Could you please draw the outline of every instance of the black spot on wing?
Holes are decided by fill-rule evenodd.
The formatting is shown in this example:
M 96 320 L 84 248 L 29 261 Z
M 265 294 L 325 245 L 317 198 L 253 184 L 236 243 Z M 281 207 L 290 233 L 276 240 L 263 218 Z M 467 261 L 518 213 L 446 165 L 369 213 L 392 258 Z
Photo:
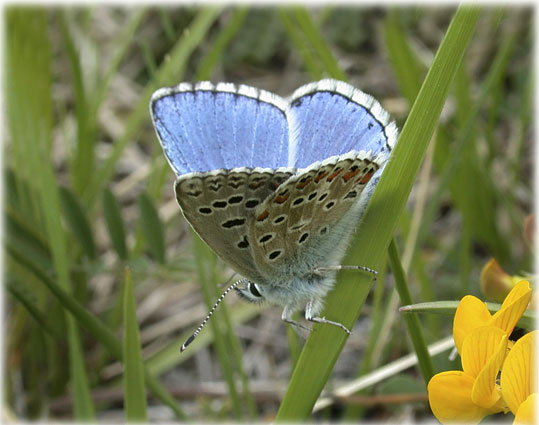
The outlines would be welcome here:
M 232 196 L 228 199 L 228 203 L 231 205 L 241 203 L 243 200 L 243 196 L 239 195 L 234 195 L 236 196 Z
M 247 208 L 253 208 L 257 206 L 260 202 L 259 200 L 255 199 L 250 199 L 246 201 L 245 206 Z
M 249 243 L 247 237 L 248 236 L 244 236 L 242 241 L 241 241 L 237 244 L 238 248 L 243 249 L 249 247 Z
M 241 226 L 245 224 L 246 220 L 245 218 L 235 218 L 226 221 L 221 224 L 222 227 L 227 228 L 231 228 Z
M 282 251 L 278 250 L 274 250 L 276 251 L 272 251 L 268 256 L 268 257 L 270 260 L 274 260 L 279 257 L 282 253 Z
M 222 209 L 227 207 L 227 202 L 225 201 L 214 201 L 212 204 L 212 205 L 214 208 L 218 208 Z
M 274 238 L 274 234 L 268 234 L 264 235 L 259 239 L 259 243 L 262 244 L 267 242 Z

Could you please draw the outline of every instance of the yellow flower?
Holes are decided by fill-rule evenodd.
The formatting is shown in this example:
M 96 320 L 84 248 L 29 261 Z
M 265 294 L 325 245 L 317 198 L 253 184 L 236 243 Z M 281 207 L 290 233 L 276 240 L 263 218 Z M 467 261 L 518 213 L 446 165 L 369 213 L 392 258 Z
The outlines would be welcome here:
M 477 423 L 486 416 L 503 410 L 500 391 L 496 384 L 496 377 L 505 357 L 508 339 L 504 331 L 494 326 L 485 326 L 473 330 L 463 341 L 461 355 L 463 371 L 451 371 L 439 373 L 432 378 L 428 385 L 429 404 L 433 413 L 440 422 L 445 423 L 458 422 Z
M 525 310 L 531 297 L 530 282 L 520 281 L 508 294 L 499 311 L 492 316 L 484 303 L 474 296 L 465 296 L 458 305 L 453 324 L 453 335 L 457 349 L 461 356 L 463 371 L 450 371 L 437 374 L 429 381 L 428 388 L 429 403 L 436 418 L 443 423 L 460 422 L 477 423 L 487 415 L 506 410 L 500 388 L 495 381 L 502 366 L 507 350 L 509 336 Z
M 502 269 L 497 261 L 493 258 L 491 258 L 482 269 L 480 277 L 480 285 L 481 291 L 487 299 L 492 301 L 501 302 L 516 284 L 523 280 L 523 277 L 516 275 L 512 276 L 508 274 Z
M 508 354 L 502 369 L 500 382 L 502 394 L 504 400 L 511 411 L 515 416 L 515 423 L 522 424 L 535 424 L 537 416 L 535 407 L 539 398 L 537 392 L 536 373 L 537 335 L 538 331 L 534 331 L 525 335 L 516 342 Z
M 532 291 L 528 281 L 523 280 L 516 284 L 505 299 L 499 311 L 492 316 L 486 306 L 482 301 L 475 297 L 470 295 L 463 297 L 459 304 L 454 318 L 453 333 L 455 344 L 460 354 L 462 345 L 464 339 L 473 329 L 484 326 L 494 326 L 500 328 L 509 336 L 525 311 L 531 298 Z

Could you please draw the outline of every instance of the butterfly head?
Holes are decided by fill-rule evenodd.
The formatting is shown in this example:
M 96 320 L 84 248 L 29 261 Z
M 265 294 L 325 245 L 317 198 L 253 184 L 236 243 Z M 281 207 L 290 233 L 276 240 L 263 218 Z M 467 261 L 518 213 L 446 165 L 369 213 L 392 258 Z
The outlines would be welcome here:
M 235 287 L 235 289 L 240 296 L 250 302 L 257 303 L 262 303 L 266 300 L 264 287 L 263 286 L 248 280 L 244 280 L 242 286 Z

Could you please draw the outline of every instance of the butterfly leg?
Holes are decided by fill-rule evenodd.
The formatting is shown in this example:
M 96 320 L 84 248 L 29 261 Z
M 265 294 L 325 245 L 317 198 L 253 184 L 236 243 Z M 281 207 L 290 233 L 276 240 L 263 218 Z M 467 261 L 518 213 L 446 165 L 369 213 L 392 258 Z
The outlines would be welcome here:
M 307 303 L 305 312 L 305 316 L 306 320 L 317 323 L 322 323 L 329 324 L 340 327 L 343 330 L 350 335 L 351 331 L 341 323 L 329 320 L 324 317 L 317 317 L 315 314 L 321 309 L 321 305 L 312 300 Z
M 316 273 L 322 273 L 328 271 L 353 270 L 361 270 L 373 274 L 375 279 L 378 273 L 377 271 L 367 267 L 362 266 L 348 265 L 337 265 L 335 266 L 330 266 L 318 267 L 314 269 L 315 274 Z
M 312 331 L 312 329 L 308 327 L 304 326 L 297 322 L 292 319 L 291 317 L 295 310 L 286 305 L 282 313 L 281 319 L 286 323 L 288 323 L 296 327 L 304 329 L 310 331 L 308 332 Z

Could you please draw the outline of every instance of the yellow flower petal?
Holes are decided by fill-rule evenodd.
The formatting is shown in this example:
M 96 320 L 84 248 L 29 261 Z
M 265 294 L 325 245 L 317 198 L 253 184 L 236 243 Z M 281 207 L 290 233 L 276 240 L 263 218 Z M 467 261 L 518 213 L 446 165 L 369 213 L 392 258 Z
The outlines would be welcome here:
M 465 373 L 474 377 L 478 376 L 492 357 L 500 351 L 504 352 L 507 344 L 507 337 L 504 331 L 494 326 L 486 326 L 475 329 L 464 338 L 461 354 L 463 369 Z M 500 367 L 503 362 L 503 356 L 499 365 Z M 496 377 L 497 371 L 494 371 L 494 378 Z
M 531 292 L 530 283 L 526 280 L 522 280 L 517 283 L 507 296 L 502 304 L 501 309 L 505 308 L 523 296 Z
M 457 422 L 472 423 L 476 423 L 492 412 L 489 410 L 474 404 L 471 398 L 472 389 L 474 382 L 474 378 L 460 371 L 448 371 L 437 374 L 431 379 L 427 387 L 430 407 L 433 413 L 438 420 L 443 423 L 453 423 Z
M 460 354 L 462 345 L 464 339 L 473 329 L 488 325 L 492 318 L 484 302 L 473 296 L 467 295 L 461 299 L 455 314 L 453 326 L 453 337 L 458 351 Z
M 536 385 L 535 381 L 536 371 L 537 335 L 539 331 L 534 331 L 525 335 L 516 342 L 508 354 L 502 369 L 500 383 L 502 390 L 502 396 L 511 411 L 515 414 L 517 413 L 521 404 L 527 399 L 530 394 L 536 392 Z
M 499 402 L 501 398 L 500 388 L 496 386 L 496 379 L 505 358 L 508 337 L 501 329 L 493 327 L 484 327 L 474 331 L 464 340 L 462 358 L 463 368 L 466 373 L 470 373 L 472 368 L 476 377 L 472 391 L 471 398 L 474 403 L 485 408 L 490 408 L 496 411 L 503 411 L 503 404 Z M 474 356 L 472 360 L 468 358 Z
M 537 411 L 536 407 L 539 400 L 539 396 L 537 393 L 533 393 L 521 404 L 515 417 L 514 424 L 528 424 L 532 425 L 537 423 Z
M 529 282 L 523 280 L 518 283 L 510 292 L 504 301 L 499 311 L 493 315 L 491 324 L 504 330 L 509 336 L 525 311 L 530 301 L 532 293 Z

